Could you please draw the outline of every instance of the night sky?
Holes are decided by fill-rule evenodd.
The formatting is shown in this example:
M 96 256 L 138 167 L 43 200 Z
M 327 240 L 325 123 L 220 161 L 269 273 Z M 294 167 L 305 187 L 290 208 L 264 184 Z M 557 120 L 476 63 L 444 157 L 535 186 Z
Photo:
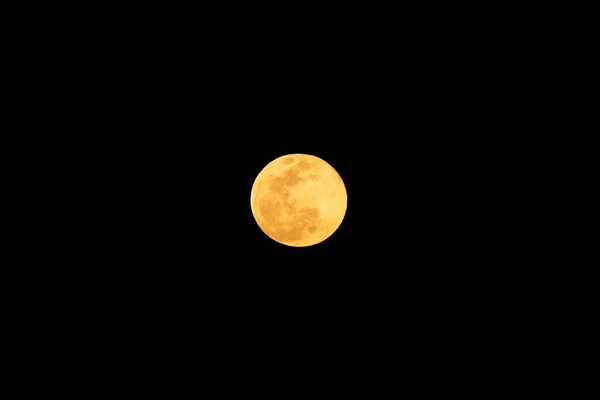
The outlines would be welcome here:
M 504 205 L 519 202 L 492 184 L 511 160 L 497 158 L 496 150 L 505 139 L 501 116 L 483 99 L 501 80 L 487 76 L 479 44 L 461 48 L 442 30 L 425 29 L 419 24 L 373 24 L 369 36 L 352 20 L 345 21 L 356 30 L 332 29 L 311 35 L 309 25 L 282 36 L 279 29 L 235 30 L 189 22 L 165 22 L 165 30 L 142 18 L 149 27 L 85 40 L 76 56 L 77 66 L 61 72 L 74 82 L 60 113 L 50 112 L 44 121 L 53 131 L 76 131 L 72 137 L 47 135 L 44 140 L 62 149 L 66 156 L 51 155 L 58 170 L 43 169 L 38 175 L 52 184 L 40 194 L 52 222 L 36 234 L 53 239 L 44 256 L 58 266 L 44 273 L 79 294 L 65 296 L 67 304 L 81 304 L 80 318 L 103 319 L 103 329 L 121 332 L 146 358 L 153 356 L 140 343 L 152 344 L 158 353 L 170 346 L 200 360 L 200 347 L 219 349 L 221 364 L 242 354 L 247 367 L 268 352 L 273 363 L 297 358 L 316 365 L 325 358 L 351 365 L 353 359 L 387 352 L 399 343 L 419 361 L 421 352 L 455 351 L 471 325 L 485 329 L 485 318 L 503 297 L 494 295 L 501 280 L 504 249 L 514 243 L 511 235 L 501 236 L 500 221 L 511 217 Z M 308 153 L 329 162 L 342 177 L 349 197 L 345 220 L 332 236 L 318 245 L 301 248 L 284 246 L 267 237 L 256 224 L 250 208 L 250 192 L 256 175 L 273 159 L 289 153 Z M 58 102 L 50 93 L 66 93 L 61 80 L 52 78 L 47 101 Z M 119 336 L 118 348 L 128 347 Z M 472 59 L 483 64 L 475 69 Z
M 251 46 L 246 37 L 223 36 L 219 46 L 212 42 L 192 53 L 185 51 L 187 41 L 163 48 L 169 57 L 157 58 L 163 47 L 136 48 L 135 52 L 125 51 L 129 44 L 122 42 L 124 68 L 100 66 L 102 81 L 93 81 L 97 107 L 81 106 L 80 118 L 90 131 L 78 156 L 93 167 L 82 180 L 90 189 L 77 195 L 94 200 L 90 218 L 97 225 L 87 258 L 96 257 L 132 284 L 139 279 L 173 292 L 198 285 L 251 297 L 254 291 L 278 290 L 292 297 L 306 287 L 334 296 L 337 290 L 386 294 L 389 289 L 375 289 L 400 281 L 403 286 L 414 276 L 419 287 L 432 273 L 438 285 L 450 276 L 446 265 L 457 263 L 456 255 L 474 257 L 467 246 L 475 231 L 466 232 L 461 215 L 484 194 L 464 195 L 475 183 L 468 147 L 474 143 L 469 134 L 479 120 L 465 117 L 455 79 L 448 80 L 435 71 L 436 59 L 419 57 L 419 48 L 402 47 L 410 56 L 395 58 L 382 41 L 375 44 L 358 41 L 331 47 L 331 41 L 312 48 L 296 35 L 284 43 L 275 37 L 270 45 L 260 40 Z M 348 193 L 348 209 L 342 226 L 325 242 L 306 248 L 291 248 L 272 241 L 257 226 L 250 209 L 250 193 L 255 177 L 269 161 L 290 152 L 316 155 L 333 165 L 343 179 Z

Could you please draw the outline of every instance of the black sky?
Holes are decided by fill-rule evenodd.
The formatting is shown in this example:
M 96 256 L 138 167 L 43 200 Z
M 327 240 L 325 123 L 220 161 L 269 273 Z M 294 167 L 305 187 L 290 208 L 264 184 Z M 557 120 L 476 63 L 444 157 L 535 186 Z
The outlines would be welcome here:
M 153 270 L 158 275 L 193 283 L 205 274 L 218 277 L 227 270 L 249 279 L 284 274 L 297 283 L 337 279 L 348 271 L 355 282 L 400 274 L 424 274 L 421 265 L 436 269 L 447 278 L 445 264 L 476 257 L 469 247 L 481 222 L 465 216 L 481 205 L 488 193 L 474 189 L 486 180 L 476 166 L 493 155 L 488 136 L 481 136 L 482 122 L 490 109 L 479 93 L 489 83 L 482 71 L 470 68 L 485 57 L 476 43 L 469 47 L 442 34 L 404 25 L 395 30 L 394 25 L 383 24 L 367 36 L 362 29 L 313 31 L 296 30 L 282 36 L 272 29 L 231 30 L 188 23 L 166 24 L 164 29 L 141 19 L 137 25 L 124 24 L 112 34 L 84 38 L 77 53 L 72 100 L 72 126 L 87 133 L 74 141 L 80 147 L 75 155 L 90 167 L 80 179 L 89 187 L 78 195 L 93 202 L 91 220 L 99 225 L 89 246 L 98 251 L 89 257 L 132 265 L 132 277 L 140 270 Z M 270 160 L 289 153 L 305 153 L 319 156 L 332 164 L 343 178 L 348 190 L 348 211 L 342 226 L 327 242 L 305 249 L 285 247 L 268 239 L 258 228 L 250 213 L 249 196 L 254 177 Z M 496 132 L 498 123 L 488 120 L 488 132 Z M 77 100 L 91 96 L 92 102 Z
M 52 239 L 45 256 L 61 266 L 44 272 L 81 294 L 67 300 L 81 304 L 83 316 L 106 315 L 107 326 L 131 333 L 132 342 L 142 343 L 145 331 L 166 336 L 185 353 L 204 335 L 212 337 L 203 346 L 226 341 L 227 352 L 245 352 L 259 358 L 261 346 L 310 354 L 311 348 L 327 348 L 342 361 L 354 357 L 349 347 L 383 353 L 381 337 L 414 349 L 457 349 L 453 341 L 470 325 L 482 326 L 502 296 L 493 296 L 510 262 L 503 249 L 516 243 L 502 231 L 500 220 L 511 217 L 506 206 L 519 201 L 491 183 L 511 164 L 496 151 L 507 137 L 503 116 L 512 103 L 504 103 L 499 87 L 509 85 L 510 79 L 491 70 L 495 55 L 487 51 L 493 40 L 447 25 L 416 23 L 406 14 L 391 22 L 347 20 L 336 14 L 339 24 L 324 24 L 324 30 L 301 24 L 283 35 L 286 19 L 278 20 L 280 27 L 199 23 L 197 17 L 155 20 L 132 15 L 88 35 L 70 35 L 77 44 L 63 48 L 57 44 L 42 61 L 47 65 L 46 89 L 38 100 L 56 105 L 43 120 L 55 132 L 70 132 L 74 135 L 51 135 L 42 139 L 62 149 L 66 156 L 51 156 L 60 169 L 39 171 L 52 184 L 43 197 L 53 222 L 38 234 Z M 319 245 L 303 248 L 284 247 L 268 238 L 257 226 L 250 209 L 250 193 L 255 177 L 269 161 L 289 153 L 309 153 L 327 161 L 340 173 L 349 194 L 346 218 L 333 236 Z

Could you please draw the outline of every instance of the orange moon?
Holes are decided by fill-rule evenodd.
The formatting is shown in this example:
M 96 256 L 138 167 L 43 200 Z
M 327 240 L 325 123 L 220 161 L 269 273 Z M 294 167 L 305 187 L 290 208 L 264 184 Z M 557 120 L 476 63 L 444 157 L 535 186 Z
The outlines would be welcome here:
M 347 205 L 347 192 L 342 178 L 331 165 L 316 156 L 304 154 L 290 154 L 275 159 L 265 166 L 255 179 L 251 192 L 250 199 L 252 213 L 260 229 L 269 237 L 279 243 L 295 247 L 305 247 L 320 243 L 329 238 L 340 226 L 345 216 Z

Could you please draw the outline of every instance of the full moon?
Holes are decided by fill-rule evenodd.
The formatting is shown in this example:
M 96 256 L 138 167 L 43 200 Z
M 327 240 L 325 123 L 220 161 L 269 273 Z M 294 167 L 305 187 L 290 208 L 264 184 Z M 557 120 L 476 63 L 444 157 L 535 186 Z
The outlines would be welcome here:
M 263 168 L 256 178 L 252 187 L 250 199 L 252 213 L 260 229 L 272 239 L 287 246 L 300 247 L 315 245 L 329 238 L 340 226 L 345 215 L 347 206 L 347 193 L 342 179 L 335 169 L 325 161 L 315 156 L 304 154 L 290 154 L 275 159 Z

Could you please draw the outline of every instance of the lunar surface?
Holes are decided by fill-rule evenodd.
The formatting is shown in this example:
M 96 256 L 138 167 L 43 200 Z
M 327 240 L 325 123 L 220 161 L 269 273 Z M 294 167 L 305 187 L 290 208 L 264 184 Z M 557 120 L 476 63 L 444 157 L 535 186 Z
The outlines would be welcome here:
M 251 209 L 254 217 L 261 230 L 272 239 L 287 246 L 302 247 L 314 245 L 327 239 L 339 228 L 345 215 L 347 206 L 347 192 L 341 177 L 333 167 L 323 160 L 315 156 L 303 154 L 290 154 L 278 158 L 269 163 L 257 176 L 251 191 Z

